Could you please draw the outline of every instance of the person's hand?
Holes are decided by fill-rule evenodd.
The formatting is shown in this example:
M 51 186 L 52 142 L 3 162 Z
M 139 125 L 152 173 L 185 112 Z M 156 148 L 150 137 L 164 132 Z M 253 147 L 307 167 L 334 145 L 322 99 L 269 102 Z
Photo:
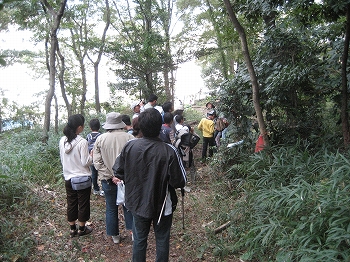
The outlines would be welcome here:
M 118 178 L 114 176 L 112 177 L 112 181 L 115 185 L 116 184 L 122 181 L 123 180 L 121 180 Z

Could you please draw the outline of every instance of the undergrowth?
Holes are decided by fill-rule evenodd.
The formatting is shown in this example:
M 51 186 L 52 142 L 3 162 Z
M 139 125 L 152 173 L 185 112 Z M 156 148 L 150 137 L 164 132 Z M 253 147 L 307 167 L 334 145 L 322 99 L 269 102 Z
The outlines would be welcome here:
M 34 129 L 17 132 L 5 133 L 1 133 L 0 145 L 2 149 L 0 152 L 0 212 L 3 214 L 0 219 L 1 228 L 0 235 L 0 261 L 25 261 L 25 259 L 37 244 L 32 232 L 27 228 L 33 228 L 33 224 L 40 224 L 44 220 L 43 213 L 39 211 L 49 208 L 46 202 L 42 202 L 38 194 L 34 193 L 38 185 L 46 185 L 48 189 L 54 186 L 60 178 L 61 167 L 57 147 L 57 141 L 58 137 L 54 135 L 47 145 L 43 145 L 40 141 L 40 131 Z
M 230 156 L 223 158 L 221 154 L 227 154 L 227 150 L 221 150 L 212 160 L 212 166 L 215 170 L 217 183 L 229 186 L 226 191 L 217 186 L 217 191 L 220 196 L 221 205 L 217 205 L 217 213 L 233 222 L 227 231 L 227 237 L 220 241 L 214 236 L 210 241 L 219 241 L 221 250 L 219 254 L 223 256 L 227 253 L 239 254 L 244 261 L 350 261 L 350 255 L 350 188 L 348 184 L 350 173 L 349 153 L 330 152 L 326 149 L 310 152 L 307 148 L 297 145 L 284 147 L 269 148 L 260 153 L 250 154 L 240 148 L 235 148 Z
M 251 145 L 245 143 L 229 149 L 224 143 L 208 163 L 212 171 L 207 176 L 210 180 L 205 189 L 205 198 L 199 198 L 188 193 L 192 205 L 189 211 L 204 208 L 201 212 L 192 214 L 194 222 L 200 215 L 200 221 L 213 221 L 211 226 L 205 226 L 207 231 L 205 237 L 200 233 L 202 225 L 193 225 L 193 231 L 184 233 L 180 245 L 186 245 L 186 250 L 195 250 L 197 259 L 204 259 L 210 253 L 215 255 L 218 261 L 224 261 L 232 255 L 237 256 L 246 261 L 350 261 L 350 188 L 348 184 L 350 172 L 349 152 L 332 152 L 324 148 L 312 151 L 303 145 L 272 147 L 255 154 L 250 151 Z M 48 144 L 43 145 L 40 141 L 40 130 L 27 130 L 17 133 L 1 134 L 0 169 L 0 210 L 3 214 L 0 219 L 1 226 L 0 237 L 0 261 L 25 261 L 29 254 L 50 236 L 41 236 L 39 241 L 35 236 L 41 232 L 34 232 L 29 228 L 40 228 L 46 225 L 52 229 L 51 236 L 58 236 L 63 233 L 53 227 L 54 215 L 46 211 L 52 209 L 57 200 L 56 192 L 62 180 L 58 148 L 59 135 L 52 134 Z M 229 227 L 215 235 L 213 228 L 229 222 Z M 64 256 L 65 251 L 55 254 L 59 257 Z M 42 201 L 43 193 L 49 201 Z

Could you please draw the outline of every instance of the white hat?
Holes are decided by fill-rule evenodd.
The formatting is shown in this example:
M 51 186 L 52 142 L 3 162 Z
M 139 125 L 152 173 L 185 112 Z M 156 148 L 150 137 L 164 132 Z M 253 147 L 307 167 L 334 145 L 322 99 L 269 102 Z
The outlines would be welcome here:
M 113 112 L 106 114 L 106 122 L 103 126 L 104 129 L 108 130 L 121 129 L 125 127 L 126 126 L 124 122 L 122 120 L 122 115 L 119 113 Z
M 135 101 L 133 103 L 132 101 L 130 108 L 133 110 L 135 110 L 133 109 L 141 103 L 139 101 Z

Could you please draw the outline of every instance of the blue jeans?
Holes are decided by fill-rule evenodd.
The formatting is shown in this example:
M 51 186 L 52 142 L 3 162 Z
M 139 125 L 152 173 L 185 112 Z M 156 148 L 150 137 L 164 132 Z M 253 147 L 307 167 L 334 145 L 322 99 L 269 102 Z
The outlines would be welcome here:
M 166 216 L 162 216 L 162 217 L 158 226 L 157 223 L 158 218 L 149 219 L 134 215 L 133 226 L 133 235 L 134 237 L 132 262 L 145 262 L 146 258 L 147 240 L 150 229 L 152 221 L 155 235 L 156 243 L 156 262 L 167 262 L 169 259 L 169 249 L 170 231 L 172 223 L 173 214 Z
M 107 235 L 112 236 L 120 235 L 119 234 L 119 228 L 118 209 L 118 205 L 116 205 L 117 190 L 117 186 L 110 180 L 106 181 L 107 180 L 101 180 L 102 188 L 105 194 L 106 208 L 106 227 Z M 133 217 L 131 213 L 123 206 L 124 215 L 126 227 L 127 230 L 132 230 L 132 225 Z
M 91 165 L 90 168 L 91 172 L 92 180 L 93 189 L 96 191 L 100 191 L 100 187 L 99 187 L 97 179 L 98 177 L 98 172 L 95 168 L 94 165 Z
M 123 204 L 123 209 L 125 221 L 125 226 L 126 230 L 132 230 L 133 226 L 133 216 L 131 212 L 127 210 L 125 206 Z

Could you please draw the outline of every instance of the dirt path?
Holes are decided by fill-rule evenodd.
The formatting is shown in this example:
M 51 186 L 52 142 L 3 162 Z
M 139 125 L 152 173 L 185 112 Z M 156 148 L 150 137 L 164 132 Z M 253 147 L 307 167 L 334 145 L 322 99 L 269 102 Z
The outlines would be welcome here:
M 30 218 L 34 220 L 39 220 L 32 233 L 36 240 L 36 249 L 34 253 L 30 255 L 28 261 L 85 261 L 118 262 L 131 261 L 132 253 L 132 243 L 130 233 L 125 230 L 123 216 L 120 207 L 120 222 L 121 244 L 114 244 L 110 236 L 106 236 L 105 225 L 105 201 L 103 197 L 92 195 L 91 200 L 91 214 L 90 225 L 94 230 L 91 235 L 79 238 L 69 239 L 69 228 L 65 218 L 66 208 L 64 191 L 60 193 L 49 191 L 41 188 L 37 193 L 45 205 L 52 205 L 52 208 L 41 211 L 43 216 Z M 183 225 L 182 200 L 180 191 L 177 191 L 179 199 L 178 205 L 174 215 L 170 244 L 170 261 L 220 261 L 211 253 L 212 247 L 208 240 L 205 225 L 209 224 L 215 211 L 211 206 L 207 204 L 210 193 L 208 187 L 210 179 L 207 174 L 207 167 L 197 161 L 201 146 L 200 144 L 194 149 L 195 162 L 197 169 L 197 175 L 195 184 L 191 182 L 187 185 L 190 191 L 185 194 L 184 203 L 184 230 Z M 147 261 L 155 261 L 155 241 L 152 231 L 148 239 Z M 234 258 L 228 258 L 224 261 L 240 261 Z
M 33 229 L 37 247 L 34 253 L 30 255 L 28 261 L 85 261 L 118 262 L 131 261 L 132 255 L 132 242 L 130 232 L 125 231 L 124 220 L 121 207 L 119 208 L 120 228 L 121 240 L 120 244 L 114 244 L 111 238 L 106 235 L 105 226 L 105 202 L 104 197 L 91 195 L 91 217 L 89 224 L 94 230 L 91 235 L 79 238 L 69 239 L 69 228 L 65 218 L 66 210 L 66 201 L 64 192 L 59 193 L 50 191 L 43 189 L 39 189 L 39 197 L 47 203 L 52 203 L 52 208 L 44 210 L 41 218 L 32 218 L 41 220 L 38 227 Z M 189 182 L 187 186 L 190 190 L 185 194 L 184 203 L 184 214 L 182 211 L 182 199 L 180 191 L 177 191 L 179 200 L 174 216 L 170 244 L 170 262 L 181 261 L 189 262 L 202 261 L 221 261 L 212 254 L 213 246 L 208 239 L 206 227 L 211 224 L 212 218 L 216 211 L 210 204 L 209 206 L 211 194 L 208 186 L 211 182 L 211 178 L 205 165 L 199 162 L 201 151 L 201 141 L 193 151 L 194 155 L 194 161 L 197 170 L 195 183 Z M 152 230 L 148 240 L 147 257 L 147 261 L 155 261 L 155 242 Z M 226 257 L 224 261 L 229 261 L 236 262 L 241 261 L 233 256 L 231 257 Z M 183 230 L 183 218 L 185 227 Z M 190 179 L 189 173 L 187 178 Z

